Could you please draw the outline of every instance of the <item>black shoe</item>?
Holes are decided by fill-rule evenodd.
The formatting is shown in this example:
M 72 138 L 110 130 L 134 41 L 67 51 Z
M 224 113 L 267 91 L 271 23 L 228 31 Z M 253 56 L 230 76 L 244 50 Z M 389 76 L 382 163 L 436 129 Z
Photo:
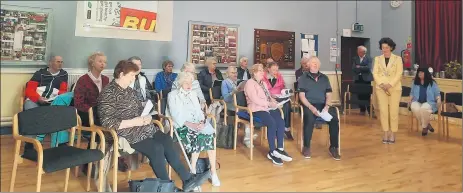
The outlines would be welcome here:
M 384 144 L 388 144 L 390 142 L 386 139 L 383 139 L 382 142 Z
M 430 132 L 434 132 L 435 131 L 433 127 L 432 128 L 431 124 L 428 124 L 427 128 Z
M 427 136 L 428 132 L 426 131 L 427 132 L 423 132 L 427 129 L 425 128 L 424 127 L 422 134 L 422 136 Z
M 184 192 L 188 192 L 192 191 L 195 187 L 200 186 L 209 178 L 210 174 L 210 170 L 209 170 L 205 172 L 200 174 L 192 174 L 192 176 L 187 180 L 183 182 L 183 188 Z
M 291 131 L 285 131 L 285 135 L 287 139 L 293 141 L 294 139 L 291 133 Z
M 334 158 L 333 159 L 337 160 L 337 161 L 341 160 L 341 158 L 338 151 L 338 148 L 332 147 L 330 147 L 329 150 L 330 155 Z
M 273 156 L 274 154 L 276 158 L 277 157 L 283 160 L 284 161 L 288 162 L 292 161 L 292 157 L 286 152 L 284 150 L 276 149 L 273 154 Z
M 278 165 L 283 165 L 283 163 L 282 159 L 275 156 L 274 156 L 272 152 L 270 152 L 267 154 L 267 158 L 270 160 L 272 160 L 273 164 Z

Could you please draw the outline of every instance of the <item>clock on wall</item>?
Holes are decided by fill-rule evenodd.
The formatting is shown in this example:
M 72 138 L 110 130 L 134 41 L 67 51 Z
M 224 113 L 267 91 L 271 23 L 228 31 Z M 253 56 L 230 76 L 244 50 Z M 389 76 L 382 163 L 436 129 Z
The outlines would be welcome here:
M 391 7 L 396 8 L 400 6 L 403 2 L 404 1 L 395 1 L 391 0 L 390 3 Z

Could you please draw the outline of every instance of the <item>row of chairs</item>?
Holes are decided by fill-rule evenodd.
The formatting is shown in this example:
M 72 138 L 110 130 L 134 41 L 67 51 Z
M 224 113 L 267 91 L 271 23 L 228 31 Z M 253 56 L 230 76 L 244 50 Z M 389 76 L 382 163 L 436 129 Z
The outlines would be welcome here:
M 89 164 L 87 175 L 87 185 L 86 190 L 90 191 L 92 163 L 99 160 L 99 172 L 98 191 L 103 191 L 103 182 L 107 175 L 103 170 L 103 161 L 106 151 L 105 146 L 106 142 L 104 132 L 112 139 L 113 146 L 117 147 L 118 143 L 118 137 L 114 130 L 94 125 L 94 118 L 93 113 L 96 107 L 89 108 L 89 119 L 90 127 L 83 127 L 79 115 L 74 107 L 66 106 L 47 106 L 23 111 L 20 112 L 14 116 L 13 127 L 13 137 L 15 140 L 14 160 L 13 165 L 12 178 L 9 191 L 13 191 L 16 177 L 17 165 L 23 162 L 23 159 L 19 153 L 21 142 L 29 142 L 33 144 L 38 153 L 37 159 L 33 160 L 37 162 L 38 174 L 36 191 L 40 191 L 41 187 L 41 178 L 42 174 L 66 169 L 66 174 L 64 191 L 67 191 L 70 169 L 75 166 L 75 176 L 78 177 L 79 171 L 79 166 L 83 164 Z M 45 150 L 41 143 L 36 139 L 24 136 L 27 135 L 36 135 L 53 133 L 69 129 L 70 133 L 68 146 L 51 147 Z M 168 122 L 170 135 L 172 138 L 174 134 L 172 118 L 165 116 L 168 92 L 162 92 L 154 96 L 157 101 L 157 107 L 158 114 L 153 123 L 157 125 L 160 129 L 166 132 L 162 123 Z M 116 150 L 112 152 L 112 158 L 109 163 L 113 169 L 113 183 L 112 190 L 117 191 L 117 170 L 119 151 Z M 81 140 L 84 136 L 81 131 L 87 131 L 91 132 L 90 141 L 90 149 L 86 150 L 80 148 Z M 212 120 L 212 124 L 216 129 L 216 121 L 214 115 L 208 115 Z M 97 149 L 96 135 L 98 134 L 100 141 L 98 142 L 99 150 Z M 172 169 L 168 164 L 168 169 L 169 177 L 171 177 Z M 24 97 L 20 95 L 20 102 L 24 102 Z M 130 169 L 128 172 L 128 180 L 131 176 Z M 77 139 L 76 145 L 74 147 L 74 139 Z M 39 130 L 36 128 L 44 128 Z
M 462 93 L 451 92 L 447 93 L 441 91 L 440 94 L 442 102 L 438 108 L 438 111 L 432 113 L 437 114 L 438 118 L 438 134 L 442 130 L 442 134 L 448 138 L 449 136 L 449 129 L 448 118 L 462 118 L 462 112 L 447 112 L 447 104 L 452 104 L 460 106 L 462 105 Z M 361 105 L 365 105 L 369 106 L 372 112 L 376 111 L 373 104 L 374 89 L 371 85 L 361 84 L 351 84 L 353 85 L 348 85 L 347 90 L 344 95 L 344 109 L 350 114 L 352 104 Z M 415 119 L 411 110 L 409 102 L 400 102 L 399 107 L 408 109 L 411 123 L 410 131 L 414 131 L 414 125 Z M 359 95 L 370 95 L 370 101 L 354 99 L 351 98 L 352 94 Z M 410 97 L 411 93 L 411 88 L 406 86 L 402 86 L 402 97 Z M 416 130 L 417 132 L 419 129 L 419 122 L 417 119 Z M 370 113 L 370 117 L 373 113 Z

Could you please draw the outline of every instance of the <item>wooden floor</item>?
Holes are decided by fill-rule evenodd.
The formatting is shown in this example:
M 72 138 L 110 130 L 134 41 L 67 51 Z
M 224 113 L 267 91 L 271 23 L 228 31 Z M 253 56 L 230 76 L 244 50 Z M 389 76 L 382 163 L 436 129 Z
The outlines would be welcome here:
M 274 166 L 264 155 L 268 152 L 267 145 L 263 147 L 257 142 L 253 161 L 248 160 L 248 150 L 240 143 L 237 151 L 218 149 L 218 159 L 221 165 L 219 176 L 222 183 L 222 187 L 212 187 L 209 182 L 202 186 L 203 191 L 213 191 L 284 192 L 302 191 L 306 192 L 317 191 L 407 191 L 415 191 L 462 192 L 462 151 L 461 138 L 446 140 L 437 138 L 437 134 L 431 134 L 423 138 L 419 132 L 408 132 L 409 120 L 406 116 L 402 118 L 396 144 L 390 145 L 381 144 L 381 134 L 380 125 L 377 119 L 370 120 L 366 117 L 354 115 L 350 115 L 342 118 L 342 161 L 336 161 L 330 158 L 326 145 L 327 130 L 315 130 L 312 143 L 312 159 L 304 159 L 299 152 L 295 143 L 286 141 L 285 147 L 289 154 L 293 156 L 294 160 L 281 166 Z M 12 165 L 13 141 L 10 136 L 2 136 L 1 141 L 1 192 L 7 192 L 9 187 Z M 36 173 L 35 164 L 26 160 L 18 168 L 15 191 L 35 191 Z M 65 171 L 60 171 L 52 174 L 45 174 L 42 179 L 42 191 L 53 192 L 63 191 Z M 77 179 L 71 174 L 68 191 L 73 192 L 81 192 L 85 191 L 86 178 L 82 175 Z M 149 166 L 145 164 L 132 174 L 132 179 L 141 179 L 154 176 Z M 127 177 L 125 173 L 119 173 L 119 191 L 128 191 Z M 461 127 L 453 126 L 451 132 L 461 132 Z M 96 187 L 92 183 L 92 191 L 96 191 Z

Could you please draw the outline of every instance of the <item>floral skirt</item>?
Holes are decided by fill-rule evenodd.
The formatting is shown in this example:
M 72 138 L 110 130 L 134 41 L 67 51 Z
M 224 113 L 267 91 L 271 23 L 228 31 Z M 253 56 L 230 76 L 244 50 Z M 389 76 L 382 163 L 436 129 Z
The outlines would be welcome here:
M 176 129 L 181 140 L 184 146 L 187 153 L 200 153 L 201 151 L 214 150 L 214 135 L 216 134 L 203 134 L 193 131 L 189 129 L 185 126 Z

